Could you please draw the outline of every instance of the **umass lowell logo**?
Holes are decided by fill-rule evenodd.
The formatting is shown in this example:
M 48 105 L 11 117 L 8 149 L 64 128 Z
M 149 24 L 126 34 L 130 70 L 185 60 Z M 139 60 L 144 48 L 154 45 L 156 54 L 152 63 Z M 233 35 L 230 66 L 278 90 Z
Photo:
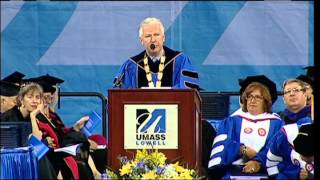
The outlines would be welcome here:
M 166 113 L 165 109 L 155 109 L 151 112 L 150 112 L 146 109 L 137 109 L 136 117 L 137 123 L 137 128 L 136 126 L 137 133 L 165 133 L 166 131 Z
M 166 110 L 164 109 L 155 109 L 151 111 L 147 109 L 137 109 L 136 112 L 136 145 L 165 145 L 164 139 L 165 140 L 166 138 Z

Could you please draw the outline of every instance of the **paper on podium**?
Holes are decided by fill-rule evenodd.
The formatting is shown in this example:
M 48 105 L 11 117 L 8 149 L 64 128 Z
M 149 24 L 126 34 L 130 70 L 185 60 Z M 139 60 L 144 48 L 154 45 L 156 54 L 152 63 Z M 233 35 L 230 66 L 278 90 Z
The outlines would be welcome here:
M 141 89 L 173 89 L 170 87 L 141 87 Z

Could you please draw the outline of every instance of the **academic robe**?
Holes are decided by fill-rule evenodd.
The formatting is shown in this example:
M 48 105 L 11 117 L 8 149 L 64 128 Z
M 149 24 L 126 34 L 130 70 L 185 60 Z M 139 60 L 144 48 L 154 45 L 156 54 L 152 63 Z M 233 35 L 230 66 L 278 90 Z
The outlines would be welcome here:
M 14 107 L 5 112 L 0 115 L 0 121 L 3 122 L 31 122 L 30 116 L 27 116 L 25 119 L 22 114 L 18 108 L 19 107 L 15 106 Z
M 266 164 L 268 175 L 277 179 L 299 179 L 299 174 L 301 169 L 307 170 L 311 176 L 314 174 L 314 163 L 309 164 L 302 160 L 299 154 L 294 150 L 293 141 L 297 137 L 299 132 L 299 127 L 304 124 L 292 123 L 287 125 L 286 125 L 279 131 L 277 133 L 272 140 L 271 144 L 268 151 Z M 309 123 L 311 123 L 311 119 L 309 117 Z
M 164 46 L 165 60 L 161 87 L 170 87 L 180 89 L 190 88 L 194 88 L 199 89 L 199 85 L 198 74 L 192 66 L 189 58 L 181 52 L 175 51 Z M 145 50 L 139 54 L 126 60 L 124 64 L 122 65 L 118 74 L 114 80 L 114 87 L 123 88 L 135 88 L 148 87 L 148 83 L 145 72 L 144 67 L 144 59 L 146 52 Z M 156 84 L 157 78 L 157 74 L 159 70 L 159 60 L 154 62 L 148 57 L 148 65 L 149 65 L 153 83 Z
M 90 154 L 94 162 L 97 169 L 101 174 L 105 171 L 107 155 L 107 147 L 102 149 L 98 149 L 93 151 L 90 151 Z M 62 139 L 65 137 L 65 133 L 68 133 L 73 131 L 73 128 L 66 127 L 58 114 L 50 110 L 49 111 L 49 116 L 52 120 L 52 121 L 57 128 L 56 130 L 58 138 L 58 139 Z M 93 134 L 92 136 L 88 137 L 82 136 L 85 135 L 81 132 L 72 132 L 77 140 L 80 135 L 81 141 L 87 141 L 87 138 L 90 139 L 95 142 L 99 145 L 106 145 L 106 147 L 108 143 L 103 140 L 107 140 L 102 135 L 98 134 Z M 73 144 L 78 142 L 74 142 L 73 138 L 69 138 L 63 142 L 62 146 L 66 145 L 67 144 Z M 43 121 L 46 122 L 48 121 Z
M 217 135 L 214 139 L 212 149 L 208 166 L 212 173 L 217 172 L 221 173 L 223 170 L 223 179 L 227 179 L 230 178 L 231 168 L 234 164 L 235 166 L 242 165 L 247 161 L 240 154 L 240 146 L 243 144 L 252 148 L 257 152 L 256 156 L 251 159 L 260 162 L 263 170 L 265 164 L 268 144 L 270 140 L 273 136 L 283 125 L 283 121 L 275 114 L 264 113 L 259 115 L 254 116 L 247 112 L 237 111 L 231 116 L 222 121 L 218 129 Z
M 38 125 L 40 130 L 43 134 L 42 139 L 46 140 L 47 137 L 51 137 L 56 146 L 53 150 L 51 147 L 48 153 L 48 157 L 50 161 L 51 161 L 56 172 L 61 171 L 63 178 L 68 179 L 72 178 L 75 179 L 93 179 L 93 174 L 88 164 L 87 163 L 87 159 L 81 159 L 73 156 L 66 153 L 62 153 L 54 152 L 54 149 L 59 148 L 72 145 L 81 143 L 82 145 L 81 149 L 85 151 L 89 152 L 89 143 L 86 137 L 80 132 L 75 131 L 71 128 L 65 128 L 60 118 L 54 113 L 51 111 L 49 115 L 51 119 L 51 123 L 43 114 L 40 113 L 36 116 L 38 120 Z
M 46 153 L 39 161 L 39 165 L 38 174 L 39 179 L 55 179 L 57 178 L 57 174 L 54 169 L 52 163 L 50 162 L 48 157 Z M 5 112 L 0 115 L 0 121 L 3 122 L 28 122 L 32 123 L 31 122 L 30 116 L 27 116 L 25 119 L 17 106 L 15 106 L 9 110 Z
M 309 122 L 311 115 L 311 106 L 306 106 L 298 112 L 296 113 L 291 112 L 290 110 L 286 109 L 283 111 L 278 113 L 280 117 L 280 118 L 284 120 L 285 124 L 298 123 L 298 124 L 307 123 Z

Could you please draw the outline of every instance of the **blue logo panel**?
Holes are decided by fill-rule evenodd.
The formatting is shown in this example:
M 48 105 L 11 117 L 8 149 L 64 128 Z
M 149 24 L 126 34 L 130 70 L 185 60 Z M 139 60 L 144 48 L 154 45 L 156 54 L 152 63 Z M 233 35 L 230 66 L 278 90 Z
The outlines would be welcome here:
M 147 133 L 148 130 L 154 133 L 165 133 L 166 131 L 166 113 L 165 109 L 156 109 L 151 112 L 150 112 L 146 109 L 138 109 L 137 112 L 136 116 L 137 118 L 137 133 Z

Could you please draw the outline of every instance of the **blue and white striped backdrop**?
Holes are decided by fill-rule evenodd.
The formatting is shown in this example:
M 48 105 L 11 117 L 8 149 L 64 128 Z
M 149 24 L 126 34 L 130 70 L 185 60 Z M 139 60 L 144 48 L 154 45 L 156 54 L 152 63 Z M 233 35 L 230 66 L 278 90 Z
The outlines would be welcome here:
M 142 50 L 138 37 L 138 25 L 145 17 L 154 16 L 162 20 L 166 28 L 166 46 L 185 52 L 191 59 L 196 68 L 200 73 L 201 87 L 208 91 L 238 91 L 239 87 L 237 79 L 249 75 L 264 74 L 276 82 L 279 90 L 283 81 L 288 78 L 295 77 L 304 72 L 301 68 L 313 64 L 314 20 L 314 2 L 278 1 L 197 2 L 179 1 L 164 1 L 118 2 L 114 1 L 92 2 L 56 2 L 42 1 L 38 2 L 9 1 L 1 3 L 1 78 L 17 70 L 21 71 L 29 77 L 41 75 L 47 73 L 63 78 L 66 82 L 61 85 L 61 91 L 95 91 L 107 95 L 107 89 L 111 87 L 114 76 L 126 58 L 136 54 Z M 77 111 L 79 117 L 94 107 L 89 102 L 71 104 Z M 236 101 L 230 109 L 235 109 L 238 105 Z M 66 122 L 71 124 L 77 119 L 73 119 Z M 278 98 L 278 104 L 282 104 L 282 98 Z M 63 115 L 70 110 L 61 110 Z

